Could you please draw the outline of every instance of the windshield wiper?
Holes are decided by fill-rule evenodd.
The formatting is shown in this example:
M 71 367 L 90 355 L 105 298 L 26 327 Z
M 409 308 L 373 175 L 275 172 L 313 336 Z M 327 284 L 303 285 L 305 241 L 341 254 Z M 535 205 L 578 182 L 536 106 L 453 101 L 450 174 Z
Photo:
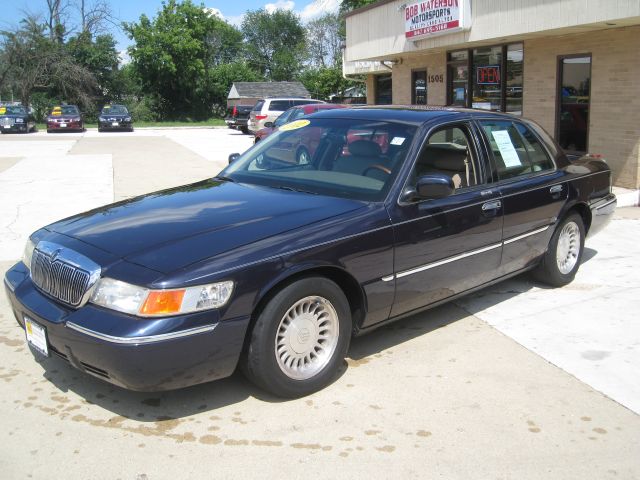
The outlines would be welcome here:
M 213 178 L 224 181 L 227 181 L 233 183 L 235 183 L 235 180 L 229 177 L 225 176 L 218 175 Z
M 271 186 L 271 188 L 281 189 L 282 190 L 291 191 L 310 194 L 317 195 L 318 195 L 318 193 L 302 189 L 300 189 L 288 186 Z

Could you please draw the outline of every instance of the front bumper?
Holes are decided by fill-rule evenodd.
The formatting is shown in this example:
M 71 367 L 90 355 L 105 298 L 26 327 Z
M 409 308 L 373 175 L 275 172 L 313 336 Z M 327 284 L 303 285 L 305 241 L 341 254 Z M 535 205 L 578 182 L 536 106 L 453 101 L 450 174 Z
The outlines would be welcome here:
M 229 376 L 235 370 L 242 348 L 249 317 L 220 321 L 217 310 L 167 318 L 147 319 L 138 318 L 88 304 L 77 310 L 69 309 L 43 295 L 32 283 L 26 267 L 20 261 L 5 274 L 5 288 L 16 320 L 24 329 L 24 316 L 28 317 L 46 328 L 47 342 L 50 353 L 63 359 L 76 368 L 111 383 L 130 390 L 157 391 L 181 388 Z M 41 355 L 31 349 L 36 357 Z
M 127 122 L 118 120 L 114 122 L 112 121 L 102 122 L 98 121 L 98 128 L 101 130 L 128 130 L 132 129 L 133 125 L 132 121 Z M 115 122 L 118 125 L 114 125 Z
M 4 125 L 0 126 L 0 131 L 5 132 L 27 132 L 29 128 L 27 123 L 15 123 L 12 125 Z
M 50 131 L 54 130 L 57 131 L 82 131 L 84 127 L 82 122 L 76 122 L 69 121 L 67 122 L 47 122 L 47 130 Z

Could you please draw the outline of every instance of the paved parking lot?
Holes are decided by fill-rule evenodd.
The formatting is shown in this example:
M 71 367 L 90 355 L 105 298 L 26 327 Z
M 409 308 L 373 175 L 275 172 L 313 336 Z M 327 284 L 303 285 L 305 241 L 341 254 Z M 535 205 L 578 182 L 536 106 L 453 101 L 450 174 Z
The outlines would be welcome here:
M 340 377 L 327 389 L 300 400 L 282 401 L 262 393 L 237 374 L 222 381 L 161 394 L 130 393 L 77 372 L 56 358 L 35 364 L 3 295 L 0 300 L 0 466 L 4 478 L 121 478 L 125 479 L 278 477 L 383 478 L 640 478 L 640 327 L 637 321 L 640 293 L 640 208 L 619 211 L 608 230 L 588 241 L 584 264 L 572 285 L 554 291 L 521 277 L 499 284 L 467 298 L 389 326 L 353 342 Z M 222 168 L 229 153 L 246 150 L 252 139 L 227 129 L 138 130 L 134 133 L 0 136 L 0 273 L 19 258 L 27 235 L 37 227 L 61 217 L 111 201 L 212 176 Z

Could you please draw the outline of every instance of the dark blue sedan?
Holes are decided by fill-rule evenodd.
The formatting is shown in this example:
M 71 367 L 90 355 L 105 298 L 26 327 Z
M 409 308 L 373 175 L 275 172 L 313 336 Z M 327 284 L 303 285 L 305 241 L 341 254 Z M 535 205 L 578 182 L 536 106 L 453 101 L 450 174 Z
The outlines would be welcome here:
M 539 125 L 511 116 L 473 110 L 379 108 L 329 110 L 288 124 L 238 157 L 215 178 L 117 203 L 54 223 L 31 234 L 23 260 L 7 271 L 5 282 L 12 308 L 35 356 L 58 355 L 76 368 L 124 388 L 149 391 L 178 388 L 226 377 L 239 365 L 252 381 L 277 395 L 291 397 L 308 394 L 330 384 L 347 351 L 351 337 L 529 270 L 540 280 L 557 287 L 572 281 L 580 265 L 585 237 L 604 228 L 616 207 L 609 168 L 604 160 L 588 155 L 571 162 Z M 310 154 L 301 162 L 290 150 L 304 144 Z

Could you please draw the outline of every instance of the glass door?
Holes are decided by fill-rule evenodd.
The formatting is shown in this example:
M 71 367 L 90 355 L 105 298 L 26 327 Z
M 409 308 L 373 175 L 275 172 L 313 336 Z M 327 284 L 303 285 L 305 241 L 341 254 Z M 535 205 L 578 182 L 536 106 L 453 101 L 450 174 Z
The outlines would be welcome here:
M 588 147 L 588 133 L 590 98 L 591 55 L 581 55 L 580 56 L 560 57 L 559 61 L 557 94 L 558 102 L 556 124 L 556 139 L 566 152 L 585 153 Z
M 412 72 L 412 105 L 427 105 L 427 70 L 417 70 Z

